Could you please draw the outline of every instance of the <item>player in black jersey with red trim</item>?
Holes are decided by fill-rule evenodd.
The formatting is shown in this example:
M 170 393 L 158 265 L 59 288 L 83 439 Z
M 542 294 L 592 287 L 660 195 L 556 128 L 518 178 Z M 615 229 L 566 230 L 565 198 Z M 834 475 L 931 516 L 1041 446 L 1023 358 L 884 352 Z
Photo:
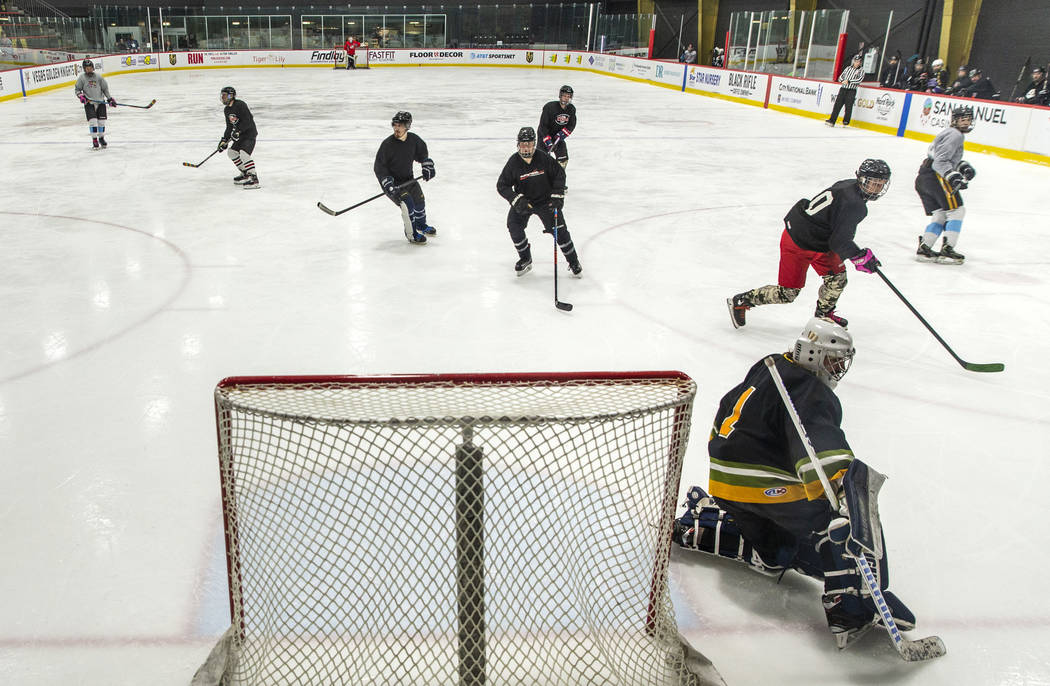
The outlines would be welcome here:
M 405 111 L 399 111 L 392 118 L 393 133 L 381 143 L 374 160 L 374 172 L 383 190 L 395 205 L 400 207 L 404 224 L 404 233 L 408 241 L 414 244 L 425 244 L 428 236 L 434 236 L 437 232 L 435 228 L 427 224 L 424 194 L 418 182 L 413 181 L 413 162 L 421 163 L 423 180 L 428 181 L 436 176 L 434 161 L 430 159 L 427 146 L 421 137 L 409 131 L 412 124 L 412 115 Z
M 854 240 L 858 224 L 867 216 L 866 202 L 880 198 L 889 188 L 890 169 L 885 161 L 870 158 L 863 161 L 856 173 L 856 178 L 839 181 L 812 198 L 799 200 L 784 218 L 785 226 L 780 243 L 780 260 L 778 284 L 759 287 L 736 295 L 727 300 L 734 328 L 745 326 L 747 310 L 758 305 L 793 302 L 805 284 L 807 270 L 811 266 L 824 281 L 819 290 L 815 316 L 830 319 L 845 327 L 848 320 L 835 314 L 835 306 L 847 283 L 843 259 L 849 259 L 860 272 L 872 273 L 880 264 L 870 249 L 858 247 Z
M 575 106 L 571 102 L 575 94 L 571 86 L 563 85 L 560 90 L 558 100 L 549 102 L 543 107 L 537 131 L 537 135 L 546 152 L 555 157 L 561 166 L 565 168 L 568 162 L 568 154 L 565 139 L 574 131 L 577 122 Z
M 497 181 L 497 192 L 511 204 L 507 219 L 507 227 L 519 257 L 514 269 L 519 278 L 531 269 L 532 263 L 530 244 L 524 230 L 533 213 L 540 218 L 544 226 L 544 232 L 554 234 L 555 209 L 558 213 L 557 239 L 573 276 L 579 278 L 583 271 L 570 234 L 565 223 L 563 208 L 566 189 L 566 175 L 564 169 L 549 155 L 535 155 L 536 145 L 536 131 L 530 127 L 524 127 L 519 130 L 517 138 L 518 151 L 509 158 Z
M 255 171 L 255 163 L 251 156 L 254 150 L 258 133 L 252 114 L 246 103 L 236 97 L 236 92 L 233 86 L 227 86 L 221 89 L 220 98 L 224 106 L 225 131 L 218 145 L 219 151 L 228 149 L 228 155 L 241 174 L 233 179 L 234 183 L 243 184 L 243 188 L 249 190 L 261 187 Z
M 674 540 L 684 547 L 735 559 L 764 574 L 780 575 L 790 568 L 824 581 L 823 601 L 827 622 L 840 647 L 844 647 L 877 622 L 877 610 L 859 575 L 855 562 L 847 556 L 843 537 L 828 535 L 851 525 L 851 507 L 857 501 L 843 483 L 853 483 L 870 469 L 855 457 L 841 427 L 842 407 L 833 389 L 849 369 L 855 352 L 852 337 L 844 328 L 827 319 L 812 318 L 797 339 L 791 351 L 771 356 L 816 454 L 821 468 L 840 504 L 850 501 L 849 505 L 834 509 L 763 358 L 751 367 L 744 380 L 722 397 L 709 440 L 709 494 L 696 485 L 688 491 L 688 511 L 676 521 Z M 915 626 L 915 616 L 892 593 L 885 591 L 889 577 L 884 544 L 882 557 L 873 565 L 898 628 L 908 630 Z M 877 508 L 872 505 L 864 522 L 853 521 L 852 526 L 863 526 L 877 520 Z

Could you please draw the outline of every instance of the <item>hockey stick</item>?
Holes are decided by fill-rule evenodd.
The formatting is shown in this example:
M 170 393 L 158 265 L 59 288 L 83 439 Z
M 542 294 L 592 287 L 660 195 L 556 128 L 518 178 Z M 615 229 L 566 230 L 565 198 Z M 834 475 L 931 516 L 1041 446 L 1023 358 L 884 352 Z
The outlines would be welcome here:
M 384 191 L 367 199 L 346 208 L 339 210 L 333 210 L 325 205 L 321 202 L 317 202 L 317 207 L 330 216 L 337 216 L 384 196 L 387 193 Z M 423 178 L 421 175 L 394 187 L 396 189 L 401 189 Z
M 946 654 L 946 648 L 942 640 L 936 635 L 916 640 L 910 640 L 903 637 L 893 618 L 877 580 L 863 552 L 855 555 L 847 546 L 847 552 L 856 564 L 866 587 L 881 617 L 883 625 L 899 654 L 905 661 L 914 662 L 940 657 Z M 801 421 L 772 357 L 767 357 L 764 361 L 803 444 L 810 462 L 816 471 L 829 501 L 836 513 L 838 510 L 838 500 L 833 491 L 827 476 L 821 467 L 813 445 Z
M 965 370 L 976 372 L 1002 372 L 1005 368 L 1004 363 L 972 363 L 961 359 L 915 308 L 883 273 L 877 266 L 874 271 L 879 275 L 886 284 L 909 309 L 930 332 L 936 339 Z
M 157 102 L 156 99 L 152 99 L 149 104 L 145 105 L 138 105 L 123 103 L 117 103 L 117 106 L 123 107 L 127 107 L 143 109 L 149 109 Z
M 553 230 L 554 242 L 554 302 L 557 309 L 568 312 L 573 310 L 573 305 L 569 303 L 558 300 L 558 252 L 559 248 L 558 235 L 559 214 L 557 207 L 553 208 L 554 218 L 554 226 Z
M 187 162 L 183 162 L 184 166 L 196 168 L 201 166 L 209 159 L 220 151 L 219 149 L 216 149 L 199 163 L 197 164 Z

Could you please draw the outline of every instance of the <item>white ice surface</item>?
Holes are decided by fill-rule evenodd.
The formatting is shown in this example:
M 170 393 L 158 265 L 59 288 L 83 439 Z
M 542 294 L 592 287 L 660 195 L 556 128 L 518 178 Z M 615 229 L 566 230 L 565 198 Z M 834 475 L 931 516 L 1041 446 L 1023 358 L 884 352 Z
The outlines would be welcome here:
M 70 88 L 0 105 L 0 310 L 3 314 L 0 354 L 0 682 L 7 684 L 186 684 L 228 621 L 211 391 L 220 377 L 242 374 L 681 369 L 700 383 L 683 486 L 706 483 L 706 435 L 719 398 L 764 354 L 785 350 L 813 311 L 815 276 L 794 304 L 752 310 L 745 330 L 731 328 L 724 300 L 734 293 L 776 280 L 781 218 L 794 201 L 850 174 L 864 157 L 885 157 L 894 171 L 893 186 L 860 226 L 859 243 L 876 251 L 886 273 L 964 359 L 1006 363 L 1005 374 L 976 374 L 961 369 L 877 277 L 854 272 L 840 305 L 860 352 L 840 389 L 846 433 L 858 456 L 890 477 L 880 498 L 895 591 L 920 618 L 915 635 L 939 634 L 950 652 L 933 664 L 905 665 L 877 632 L 840 654 L 824 625 L 817 583 L 789 574 L 779 585 L 731 563 L 676 551 L 672 573 L 678 618 L 684 632 L 732 684 L 1050 685 L 1050 601 L 1045 591 L 1050 437 L 1047 358 L 1047 192 L 1050 169 L 979 154 L 959 249 L 969 260 L 959 267 L 915 263 L 915 237 L 927 223 L 911 185 L 926 144 L 858 130 L 827 129 L 820 122 L 597 75 L 546 70 L 426 68 L 359 71 L 245 69 L 116 76 L 109 83 L 118 100 L 159 103 L 150 111 L 118 108 L 111 114 L 106 152 L 92 153 L 81 108 Z M 495 182 L 520 126 L 536 124 L 540 108 L 565 81 L 574 85 L 580 125 L 571 139 L 565 214 L 586 271 L 579 282 L 560 272 L 561 298 L 576 305 L 571 315 L 552 307 L 551 241 L 532 222 L 535 268 L 519 280 Z M 371 170 L 374 152 L 398 109 L 409 109 L 437 164 L 438 177 L 426 186 L 428 216 L 440 235 L 422 248 L 406 243 L 395 209 L 384 198 L 334 219 L 314 205 L 347 206 L 379 191 Z M 263 189 L 246 193 L 230 182 L 236 171 L 223 154 L 191 170 L 216 144 L 223 126 L 218 90 L 232 83 L 256 115 L 260 136 L 255 156 Z

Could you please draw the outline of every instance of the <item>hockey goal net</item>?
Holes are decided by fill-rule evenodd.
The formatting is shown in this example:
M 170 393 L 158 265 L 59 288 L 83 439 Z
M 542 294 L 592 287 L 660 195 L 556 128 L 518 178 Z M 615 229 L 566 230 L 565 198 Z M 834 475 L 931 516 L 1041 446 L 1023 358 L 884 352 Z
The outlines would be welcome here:
M 344 44 L 334 45 L 332 50 L 333 64 L 334 69 L 350 69 L 350 61 Z M 353 64 L 355 69 L 369 69 L 368 48 L 367 44 L 363 44 L 355 49 Z
M 620 684 L 721 684 L 714 667 L 679 636 L 669 596 L 667 574 L 671 530 L 696 384 L 679 372 L 560 374 L 229 378 L 215 392 L 232 626 L 195 678 L 194 684 L 454 684 L 458 686 Z

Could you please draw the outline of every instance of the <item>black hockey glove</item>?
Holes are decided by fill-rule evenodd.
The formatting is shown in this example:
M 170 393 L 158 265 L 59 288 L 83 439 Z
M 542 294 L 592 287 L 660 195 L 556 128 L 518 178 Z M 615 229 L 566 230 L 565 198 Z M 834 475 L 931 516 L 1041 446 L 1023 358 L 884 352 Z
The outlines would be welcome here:
M 228 139 L 222 138 L 219 142 L 217 147 L 218 151 L 223 151 L 228 147 L 229 143 Z
M 512 199 L 511 204 L 512 209 L 517 213 L 521 215 L 528 215 L 532 210 L 532 206 L 522 194 L 518 194 Z
M 967 182 L 972 181 L 976 174 L 976 172 L 972 165 L 965 160 L 961 160 L 957 166 L 956 170 L 962 175 Z
M 562 210 L 564 205 L 564 192 L 556 192 L 551 195 L 550 204 L 553 209 Z
M 544 149 L 548 152 L 554 147 L 555 143 L 552 138 L 552 137 L 548 135 L 543 138 L 542 142 Z
M 962 174 L 958 171 L 953 170 L 946 175 L 945 180 L 949 185 L 954 193 L 955 192 L 968 188 L 968 184 Z
M 232 129 L 231 132 L 231 139 L 236 142 L 240 139 L 241 133 L 238 129 Z
M 398 190 L 395 186 L 392 176 L 388 176 L 383 178 L 380 182 L 384 192 L 395 204 L 400 205 L 401 201 L 398 195 Z
M 436 172 L 434 162 L 432 159 L 428 158 L 422 162 L 422 174 L 424 181 L 428 181 L 436 176 Z

